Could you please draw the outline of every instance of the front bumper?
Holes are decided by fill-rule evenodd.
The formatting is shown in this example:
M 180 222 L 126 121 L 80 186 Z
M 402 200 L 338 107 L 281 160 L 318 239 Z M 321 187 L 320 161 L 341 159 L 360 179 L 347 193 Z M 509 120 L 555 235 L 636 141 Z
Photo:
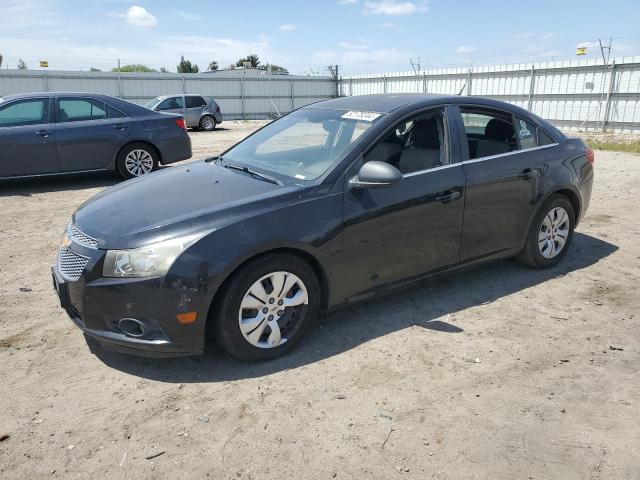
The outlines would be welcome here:
M 208 311 L 207 294 L 190 288 L 188 283 L 175 278 L 171 279 L 171 289 L 167 285 L 166 278 L 130 279 L 102 278 L 97 272 L 101 272 L 104 251 L 93 249 L 93 255 L 81 277 L 76 281 L 69 281 L 64 278 L 57 265 L 52 268 L 53 284 L 62 307 L 73 322 L 87 335 L 97 340 L 101 346 L 108 350 L 148 357 L 170 357 L 199 355 L 204 351 L 205 330 Z M 133 318 L 146 324 L 145 335 L 138 338 L 130 336 L 119 327 L 119 319 Z M 197 318 L 194 323 L 181 324 L 175 316 L 188 311 L 197 311 Z

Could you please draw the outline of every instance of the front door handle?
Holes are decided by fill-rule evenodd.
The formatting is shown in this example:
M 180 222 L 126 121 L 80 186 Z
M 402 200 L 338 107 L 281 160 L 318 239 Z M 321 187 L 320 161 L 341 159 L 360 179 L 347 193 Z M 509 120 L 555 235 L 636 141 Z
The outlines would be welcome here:
M 119 123 L 119 124 L 112 125 L 114 129 L 119 130 L 121 131 L 126 129 L 126 125 L 124 124 Z
M 532 178 L 532 176 L 533 172 L 531 168 L 526 168 L 526 169 L 522 171 L 519 175 L 519 178 L 526 180 L 528 180 Z
M 35 132 L 35 134 L 39 136 L 47 139 L 51 132 L 47 130 L 40 130 Z
M 445 192 L 443 195 L 437 196 L 436 195 L 435 200 L 442 203 L 448 203 L 458 199 L 462 196 L 460 191 L 447 191 L 449 192 Z

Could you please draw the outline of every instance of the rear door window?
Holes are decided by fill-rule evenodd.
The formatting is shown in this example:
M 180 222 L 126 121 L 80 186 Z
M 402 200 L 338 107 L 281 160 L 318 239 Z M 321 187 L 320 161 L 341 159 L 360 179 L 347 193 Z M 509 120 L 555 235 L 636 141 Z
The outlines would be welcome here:
M 186 108 L 193 108 L 202 107 L 206 106 L 206 103 L 202 97 L 196 96 L 187 96 L 186 99 Z
M 34 125 L 48 123 L 49 119 L 49 98 L 40 98 L 38 99 L 32 99 L 16 101 L 4 106 L 0 106 L 0 127 L 8 127 Z
M 518 118 L 516 120 L 516 134 L 518 141 L 520 149 L 532 148 L 537 146 L 537 127 L 534 125 L 522 119 Z
M 107 117 L 110 118 L 118 118 L 127 117 L 124 113 L 108 104 L 106 104 Z
M 468 107 L 461 107 L 461 113 L 467 139 L 470 159 L 481 158 L 504 154 L 519 149 L 514 127 L 512 115 L 502 111 L 472 106 Z
M 107 118 L 106 106 L 104 102 L 95 99 L 87 98 L 59 98 L 58 103 L 59 121 L 64 123 L 72 122 L 98 120 L 102 120 Z

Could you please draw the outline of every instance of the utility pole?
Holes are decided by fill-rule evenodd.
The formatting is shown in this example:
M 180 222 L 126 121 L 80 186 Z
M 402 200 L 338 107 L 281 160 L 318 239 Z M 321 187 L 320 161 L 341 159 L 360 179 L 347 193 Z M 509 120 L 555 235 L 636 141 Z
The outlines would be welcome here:
M 335 83 L 335 96 L 338 97 L 340 96 L 340 88 L 339 66 L 337 65 L 330 65 L 327 67 Z
M 598 40 L 605 69 L 602 81 L 601 97 L 598 103 L 598 109 L 596 118 L 600 119 L 600 112 L 603 111 L 602 107 L 602 103 L 605 99 L 606 94 L 606 105 L 605 105 L 603 118 L 601 124 L 601 130 L 604 131 L 607 118 L 607 114 L 610 97 L 610 93 L 607 96 L 605 88 L 605 81 L 609 68 L 609 64 L 612 46 L 612 38 L 611 36 L 608 45 L 603 45 L 602 40 Z M 613 80 L 613 71 L 611 72 L 609 83 L 609 92 L 611 91 Z M 607 50 L 607 54 L 605 58 L 605 50 Z
M 417 58 L 414 62 L 414 59 L 410 58 L 409 59 L 410 62 L 415 75 L 418 76 L 421 69 L 421 57 L 417 57 Z
M 121 67 L 120 63 L 120 59 L 118 57 L 117 61 L 118 65 L 118 70 L 119 72 Z

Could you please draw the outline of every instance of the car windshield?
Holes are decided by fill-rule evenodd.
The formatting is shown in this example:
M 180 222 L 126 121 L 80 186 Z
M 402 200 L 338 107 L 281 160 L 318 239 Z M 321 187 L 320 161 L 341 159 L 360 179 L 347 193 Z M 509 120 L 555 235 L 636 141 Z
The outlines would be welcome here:
M 224 154 L 224 160 L 231 163 L 236 163 L 270 172 L 287 176 L 300 180 L 312 180 L 324 174 L 330 167 L 354 141 L 383 115 L 377 113 L 311 108 L 302 108 L 270 124 L 232 148 Z
M 153 109 L 153 107 L 163 98 L 161 97 L 156 97 L 151 100 L 147 102 L 144 106 L 149 109 Z

